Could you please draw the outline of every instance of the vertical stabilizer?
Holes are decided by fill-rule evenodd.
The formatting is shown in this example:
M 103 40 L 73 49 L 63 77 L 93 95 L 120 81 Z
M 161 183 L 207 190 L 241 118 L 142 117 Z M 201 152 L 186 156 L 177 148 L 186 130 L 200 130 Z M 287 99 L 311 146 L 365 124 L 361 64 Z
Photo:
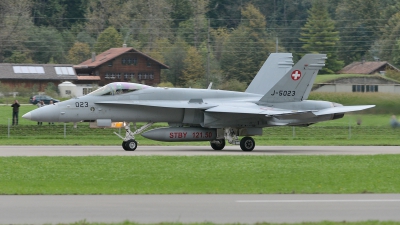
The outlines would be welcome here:
M 326 54 L 307 54 L 301 59 L 279 80 L 260 100 L 260 102 L 274 103 L 283 102 L 295 102 L 305 100 L 307 99 L 312 87 L 314 80 L 317 75 L 319 70 L 325 65 Z
M 293 64 L 293 58 L 291 53 L 271 53 L 248 87 L 245 92 L 250 93 L 265 95 L 287 72 L 292 68 Z

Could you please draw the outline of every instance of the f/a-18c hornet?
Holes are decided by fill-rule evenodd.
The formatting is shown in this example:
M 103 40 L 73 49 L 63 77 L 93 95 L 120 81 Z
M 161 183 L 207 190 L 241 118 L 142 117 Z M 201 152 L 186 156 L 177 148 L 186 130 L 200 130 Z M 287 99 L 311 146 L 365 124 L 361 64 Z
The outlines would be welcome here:
M 307 99 L 318 72 L 325 64 L 326 54 L 307 54 L 293 66 L 292 55 L 288 53 L 272 53 L 266 61 L 245 92 L 206 89 L 153 87 L 137 83 L 117 82 L 108 84 L 86 95 L 36 109 L 22 116 L 26 119 L 45 122 L 97 122 L 98 127 L 110 127 L 113 122 L 123 122 L 126 131 L 125 138 L 116 133 L 123 141 L 122 148 L 127 151 L 134 151 L 138 144 L 134 136 L 140 134 L 149 139 L 172 142 L 209 141 L 213 150 L 222 150 L 225 146 L 226 141 L 234 145 L 239 145 L 243 151 L 252 151 L 255 146 L 255 141 L 251 136 L 262 135 L 264 127 L 281 126 L 308 126 L 318 122 L 342 118 L 345 112 L 357 111 L 375 107 L 371 105 L 345 106 L 331 102 Z M 169 127 L 158 128 L 143 132 L 153 124 L 158 122 L 167 122 Z M 132 132 L 130 128 L 130 123 L 145 122 L 146 124 Z

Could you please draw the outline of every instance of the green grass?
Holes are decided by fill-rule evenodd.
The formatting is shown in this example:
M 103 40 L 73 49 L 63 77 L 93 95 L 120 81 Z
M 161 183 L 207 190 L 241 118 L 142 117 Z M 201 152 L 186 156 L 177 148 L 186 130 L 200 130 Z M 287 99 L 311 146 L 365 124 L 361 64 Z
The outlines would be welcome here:
M 322 83 L 326 83 L 337 79 L 343 78 L 360 77 L 371 77 L 372 75 L 354 74 L 328 74 L 326 75 L 317 75 L 316 80 L 315 78 L 314 84 Z
M 232 194 L 315 193 L 400 193 L 400 155 L 377 155 L 375 156 L 220 156 L 216 157 L 206 156 L 143 156 L 130 157 L 112 156 L 105 157 L 99 156 L 93 157 L 0 157 L 0 194 L 147 194 Z

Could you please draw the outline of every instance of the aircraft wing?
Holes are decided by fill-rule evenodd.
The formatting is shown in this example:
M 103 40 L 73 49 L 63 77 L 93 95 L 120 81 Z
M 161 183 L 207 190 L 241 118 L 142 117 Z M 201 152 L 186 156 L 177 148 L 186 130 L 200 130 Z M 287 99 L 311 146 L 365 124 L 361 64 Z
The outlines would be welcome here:
M 375 105 L 360 105 L 356 106 L 343 106 L 335 107 L 324 109 L 315 112 L 313 113 L 317 116 L 329 114 L 342 113 L 356 111 L 358 111 L 370 108 L 375 107 Z
M 119 101 L 104 101 L 96 102 L 96 104 L 100 104 L 119 105 L 134 105 L 147 106 L 154 107 L 173 108 L 182 108 L 203 109 L 209 109 L 209 108 L 217 106 L 218 105 L 208 103 L 200 102 L 180 101 L 158 100 L 123 100 Z
M 230 113 L 251 114 L 260 115 L 264 115 L 270 117 L 276 117 L 282 119 L 288 119 L 295 118 L 300 119 L 304 118 L 315 117 L 315 115 L 309 110 L 291 110 L 275 108 L 268 107 L 252 106 L 248 107 L 238 106 L 227 106 L 221 105 L 205 110 L 207 112 Z

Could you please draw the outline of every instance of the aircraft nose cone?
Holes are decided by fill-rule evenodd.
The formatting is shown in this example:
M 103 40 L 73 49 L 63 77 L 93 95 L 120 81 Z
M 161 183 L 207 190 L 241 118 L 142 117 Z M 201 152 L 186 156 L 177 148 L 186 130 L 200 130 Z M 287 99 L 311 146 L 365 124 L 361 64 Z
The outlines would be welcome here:
M 25 119 L 31 120 L 31 113 L 29 112 L 25 114 L 21 117 Z
M 58 122 L 59 120 L 60 110 L 58 106 L 56 105 L 49 105 L 34 110 L 27 113 L 22 116 L 23 118 L 35 121 L 46 122 Z

